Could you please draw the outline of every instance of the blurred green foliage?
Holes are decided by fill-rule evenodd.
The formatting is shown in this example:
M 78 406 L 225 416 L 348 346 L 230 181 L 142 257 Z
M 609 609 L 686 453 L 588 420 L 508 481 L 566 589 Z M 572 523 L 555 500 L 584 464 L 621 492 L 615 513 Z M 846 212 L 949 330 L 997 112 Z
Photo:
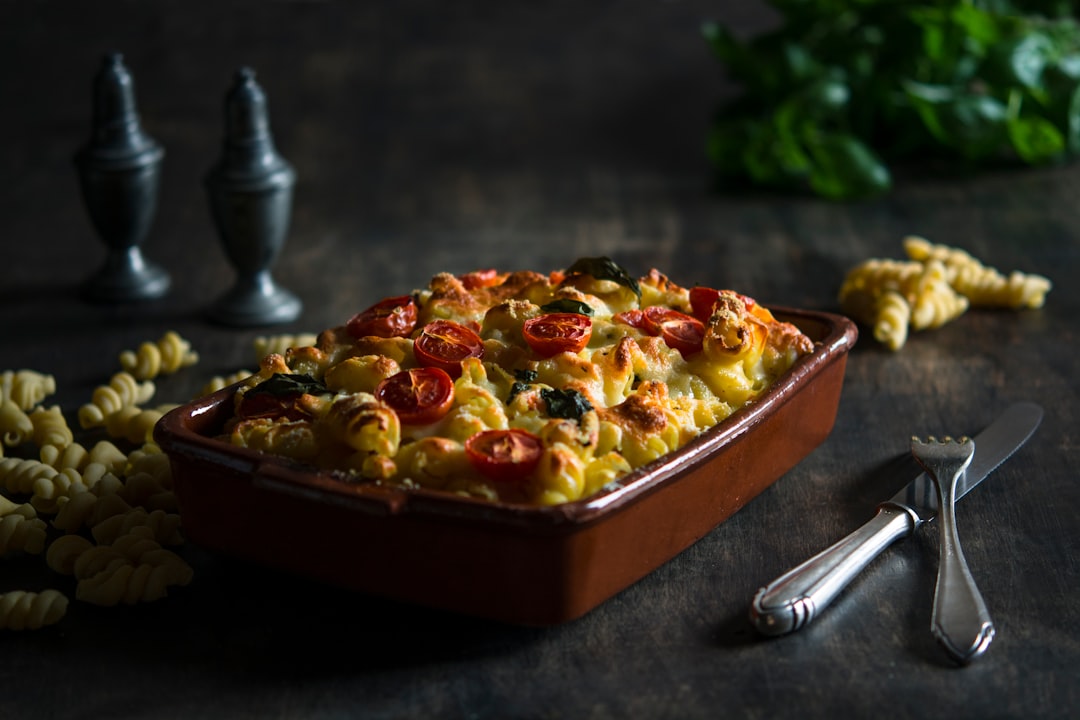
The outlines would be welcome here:
M 1048 0 L 770 0 L 783 19 L 777 30 L 743 41 L 715 22 L 703 26 L 704 37 L 742 92 L 720 108 L 712 124 L 707 145 L 709 157 L 721 181 L 779 189 L 808 190 L 828 198 L 847 199 L 883 193 L 892 186 L 890 164 L 917 157 L 937 157 L 975 169 L 1006 160 L 1035 165 L 1063 161 L 1080 153 L 1080 26 L 1071 2 Z

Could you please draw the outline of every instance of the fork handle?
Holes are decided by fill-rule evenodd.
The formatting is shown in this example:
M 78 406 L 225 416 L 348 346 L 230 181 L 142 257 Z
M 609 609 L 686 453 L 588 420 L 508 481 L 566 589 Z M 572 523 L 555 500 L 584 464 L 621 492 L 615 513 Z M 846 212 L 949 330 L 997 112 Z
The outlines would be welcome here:
M 750 619 L 757 630 L 765 635 L 776 636 L 792 632 L 810 623 L 871 561 L 896 540 L 911 534 L 920 521 L 913 513 L 898 505 L 886 502 L 879 506 L 876 515 L 854 532 L 798 566 L 788 571 L 758 591 L 751 604 Z
M 993 639 L 995 630 L 984 600 L 971 574 L 961 549 L 955 518 L 949 506 L 942 505 L 944 511 L 940 513 L 942 545 L 931 623 L 931 629 L 934 636 L 954 660 L 961 664 L 968 664 L 983 654 Z

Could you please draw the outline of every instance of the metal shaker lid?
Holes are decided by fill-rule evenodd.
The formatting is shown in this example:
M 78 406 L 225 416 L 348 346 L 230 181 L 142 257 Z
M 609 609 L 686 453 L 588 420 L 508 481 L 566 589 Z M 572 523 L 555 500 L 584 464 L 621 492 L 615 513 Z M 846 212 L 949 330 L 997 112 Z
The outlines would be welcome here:
M 93 87 L 93 99 L 92 132 L 90 141 L 79 153 L 78 160 L 101 169 L 124 168 L 143 165 L 159 161 L 164 153 L 157 143 L 143 132 L 136 107 L 133 79 L 123 62 L 123 57 L 119 52 L 104 55 L 101 67 L 95 77 Z

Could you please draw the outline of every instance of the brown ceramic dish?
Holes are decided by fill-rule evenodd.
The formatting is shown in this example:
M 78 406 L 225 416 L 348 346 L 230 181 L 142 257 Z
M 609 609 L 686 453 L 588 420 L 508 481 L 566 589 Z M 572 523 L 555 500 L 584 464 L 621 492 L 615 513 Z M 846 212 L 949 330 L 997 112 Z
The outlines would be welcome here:
M 583 500 L 552 507 L 501 504 L 426 490 L 402 490 L 355 483 L 214 439 L 231 409 L 231 387 L 172 411 L 157 426 L 154 437 L 170 456 L 185 534 L 192 542 L 237 557 L 372 594 L 517 624 L 552 625 L 579 617 L 681 552 L 747 503 L 815 449 L 833 429 L 848 353 L 856 339 L 856 327 L 844 317 L 825 313 L 772 308 L 777 318 L 797 324 L 817 345 L 762 396 L 686 446 L 624 477 L 619 486 Z

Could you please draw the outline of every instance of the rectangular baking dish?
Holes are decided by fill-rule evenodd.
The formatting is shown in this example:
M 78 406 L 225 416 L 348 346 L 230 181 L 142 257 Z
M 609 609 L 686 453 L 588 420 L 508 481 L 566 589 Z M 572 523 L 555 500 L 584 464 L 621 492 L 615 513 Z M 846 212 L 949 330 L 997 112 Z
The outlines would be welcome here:
M 189 540 L 208 549 L 357 591 L 515 624 L 553 625 L 580 617 L 693 544 L 787 472 L 822 442 L 833 428 L 848 354 L 858 335 L 853 323 L 845 317 L 822 312 L 772 308 L 775 317 L 795 324 L 815 342 L 814 352 L 802 358 L 763 395 L 682 448 L 622 478 L 619 486 L 582 500 L 551 507 L 502 504 L 423 489 L 407 490 L 357 483 L 215 439 L 231 409 L 232 386 L 169 412 L 157 425 L 154 437 L 170 458 L 184 532 Z

